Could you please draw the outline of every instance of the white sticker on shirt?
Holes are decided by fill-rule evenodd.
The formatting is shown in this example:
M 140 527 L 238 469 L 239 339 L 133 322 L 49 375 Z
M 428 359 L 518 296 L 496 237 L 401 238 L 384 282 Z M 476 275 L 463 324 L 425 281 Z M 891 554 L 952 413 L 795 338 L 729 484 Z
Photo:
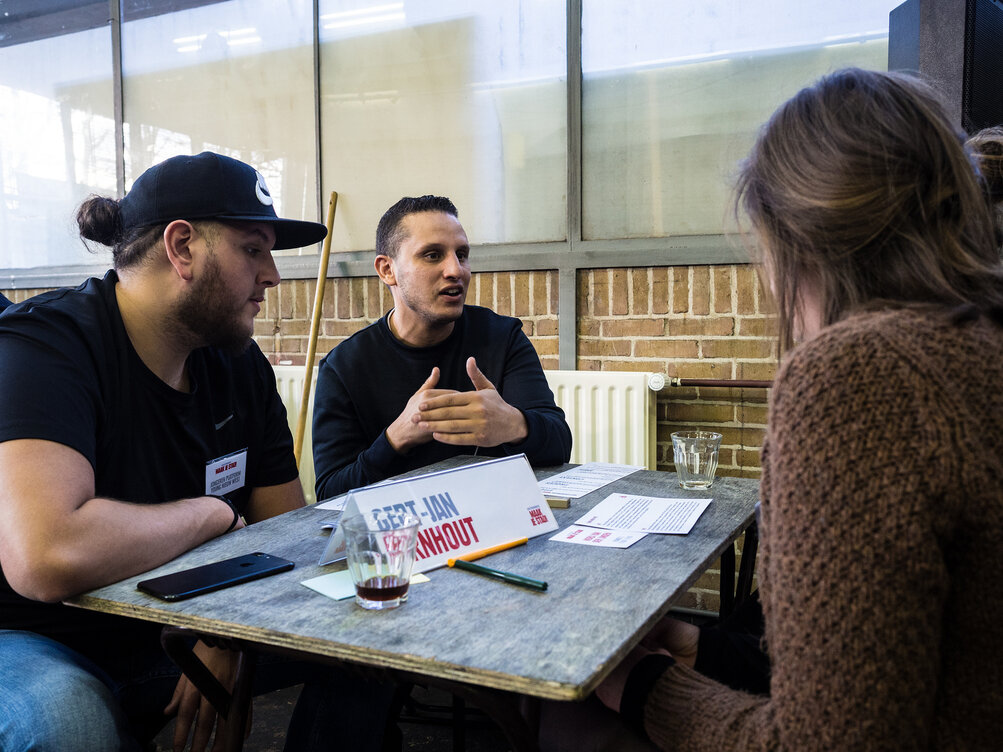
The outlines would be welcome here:
M 245 477 L 247 453 L 247 448 L 210 461 L 206 463 L 206 494 L 221 495 L 242 488 L 245 484 Z

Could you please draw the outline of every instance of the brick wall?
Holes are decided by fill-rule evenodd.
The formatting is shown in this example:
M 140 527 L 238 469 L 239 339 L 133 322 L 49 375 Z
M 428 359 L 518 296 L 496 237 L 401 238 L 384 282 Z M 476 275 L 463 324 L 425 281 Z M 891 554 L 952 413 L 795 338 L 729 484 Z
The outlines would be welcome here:
M 578 369 L 583 370 L 630 370 L 653 371 L 682 378 L 767 380 L 773 378 L 777 353 L 770 334 L 769 315 L 761 300 L 758 279 L 753 267 L 735 265 L 625 269 L 601 269 L 581 272 L 578 282 Z M 665 388 L 658 399 L 658 469 L 673 470 L 670 433 L 685 427 L 709 428 L 723 433 L 719 472 L 726 475 L 758 477 L 758 453 L 765 425 L 767 393 L 763 389 L 677 388 Z
M 540 356 L 544 369 L 558 368 L 558 293 L 556 272 L 534 272 L 473 274 L 467 303 L 488 307 L 502 314 L 518 317 Z M 268 291 L 264 308 L 255 322 L 255 340 L 274 363 L 304 364 L 307 355 L 312 306 L 316 295 L 316 282 L 312 280 L 286 280 L 277 289 Z M 377 320 L 394 305 L 387 287 L 374 277 L 329 279 L 325 286 L 315 362 L 319 360 L 336 345 L 358 330 Z
M 777 355 L 771 335 L 770 319 L 754 268 L 742 265 L 583 270 L 577 276 L 578 370 L 653 371 L 684 378 L 772 379 Z M 758 453 L 765 426 L 767 393 L 763 389 L 677 388 L 665 388 L 658 398 L 658 468 L 673 471 L 670 432 L 685 427 L 710 428 L 724 434 L 719 474 L 759 477 Z M 520 318 L 546 369 L 558 369 L 558 274 L 552 271 L 486 273 L 473 275 L 467 302 Z M 255 340 L 273 363 L 305 364 L 316 281 L 288 280 L 266 294 L 266 303 L 255 324 Z M 328 279 L 325 289 L 316 360 L 356 331 L 378 319 L 393 305 L 388 289 L 374 278 Z M 720 574 L 716 565 L 694 586 L 680 605 L 700 609 L 717 610 Z M 19 301 L 39 291 L 8 291 L 10 299 Z

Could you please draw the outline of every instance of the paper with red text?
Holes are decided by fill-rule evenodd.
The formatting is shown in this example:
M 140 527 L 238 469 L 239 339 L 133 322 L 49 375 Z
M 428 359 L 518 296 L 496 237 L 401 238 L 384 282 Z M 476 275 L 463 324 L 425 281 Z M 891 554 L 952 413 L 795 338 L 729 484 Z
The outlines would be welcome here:
M 581 526 L 572 526 L 551 537 L 550 541 L 565 542 L 604 547 L 627 548 L 646 536 L 646 533 L 620 530 L 612 530 Z

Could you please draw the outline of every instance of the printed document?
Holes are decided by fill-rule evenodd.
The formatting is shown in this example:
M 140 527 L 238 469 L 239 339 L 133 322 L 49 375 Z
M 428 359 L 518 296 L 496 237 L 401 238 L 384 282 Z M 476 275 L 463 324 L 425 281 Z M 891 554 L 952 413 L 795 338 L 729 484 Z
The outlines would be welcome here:
M 634 466 L 618 464 L 591 462 L 553 476 L 539 482 L 540 489 L 544 496 L 550 497 L 574 499 L 579 498 L 595 490 L 644 468 Z
M 710 503 L 712 499 L 674 498 L 662 498 L 613 493 L 576 521 L 579 525 L 637 532 L 668 534 L 685 534 L 689 532 L 697 520 Z

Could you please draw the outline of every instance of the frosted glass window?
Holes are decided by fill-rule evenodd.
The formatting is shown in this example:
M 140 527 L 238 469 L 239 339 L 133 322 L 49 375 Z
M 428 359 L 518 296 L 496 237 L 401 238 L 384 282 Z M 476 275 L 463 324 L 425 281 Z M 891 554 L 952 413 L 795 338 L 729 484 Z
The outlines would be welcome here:
M 475 3 L 464 0 L 320 0 L 322 165 L 324 195 L 335 189 L 340 195 L 331 249 L 338 251 L 372 249 L 379 216 L 401 196 L 433 193 L 452 197 L 472 244 L 559 240 L 566 238 L 566 53 L 564 0 L 497 0 Z
M 125 164 L 127 189 L 142 171 L 168 157 L 211 150 L 237 158 L 255 166 L 265 177 L 280 216 L 319 221 L 317 195 L 311 0 L 233 0 L 133 21 L 127 13 L 122 34 L 123 51 Z M 301 252 L 315 253 L 316 245 Z
M 106 27 L 0 47 L 0 244 L 0 268 L 23 268 L 107 262 L 110 254 L 90 254 L 80 241 L 73 217 L 78 204 L 91 193 L 114 195 L 116 187 L 114 121 L 110 30 Z
M 592 239 L 717 234 L 730 229 L 729 202 L 736 164 L 748 151 L 760 126 L 781 102 L 824 73 L 849 65 L 882 70 L 887 68 L 888 13 L 902 0 L 861 0 L 836 3 L 806 3 L 801 0 L 703 0 L 698 3 L 675 0 L 583 0 L 583 237 Z

